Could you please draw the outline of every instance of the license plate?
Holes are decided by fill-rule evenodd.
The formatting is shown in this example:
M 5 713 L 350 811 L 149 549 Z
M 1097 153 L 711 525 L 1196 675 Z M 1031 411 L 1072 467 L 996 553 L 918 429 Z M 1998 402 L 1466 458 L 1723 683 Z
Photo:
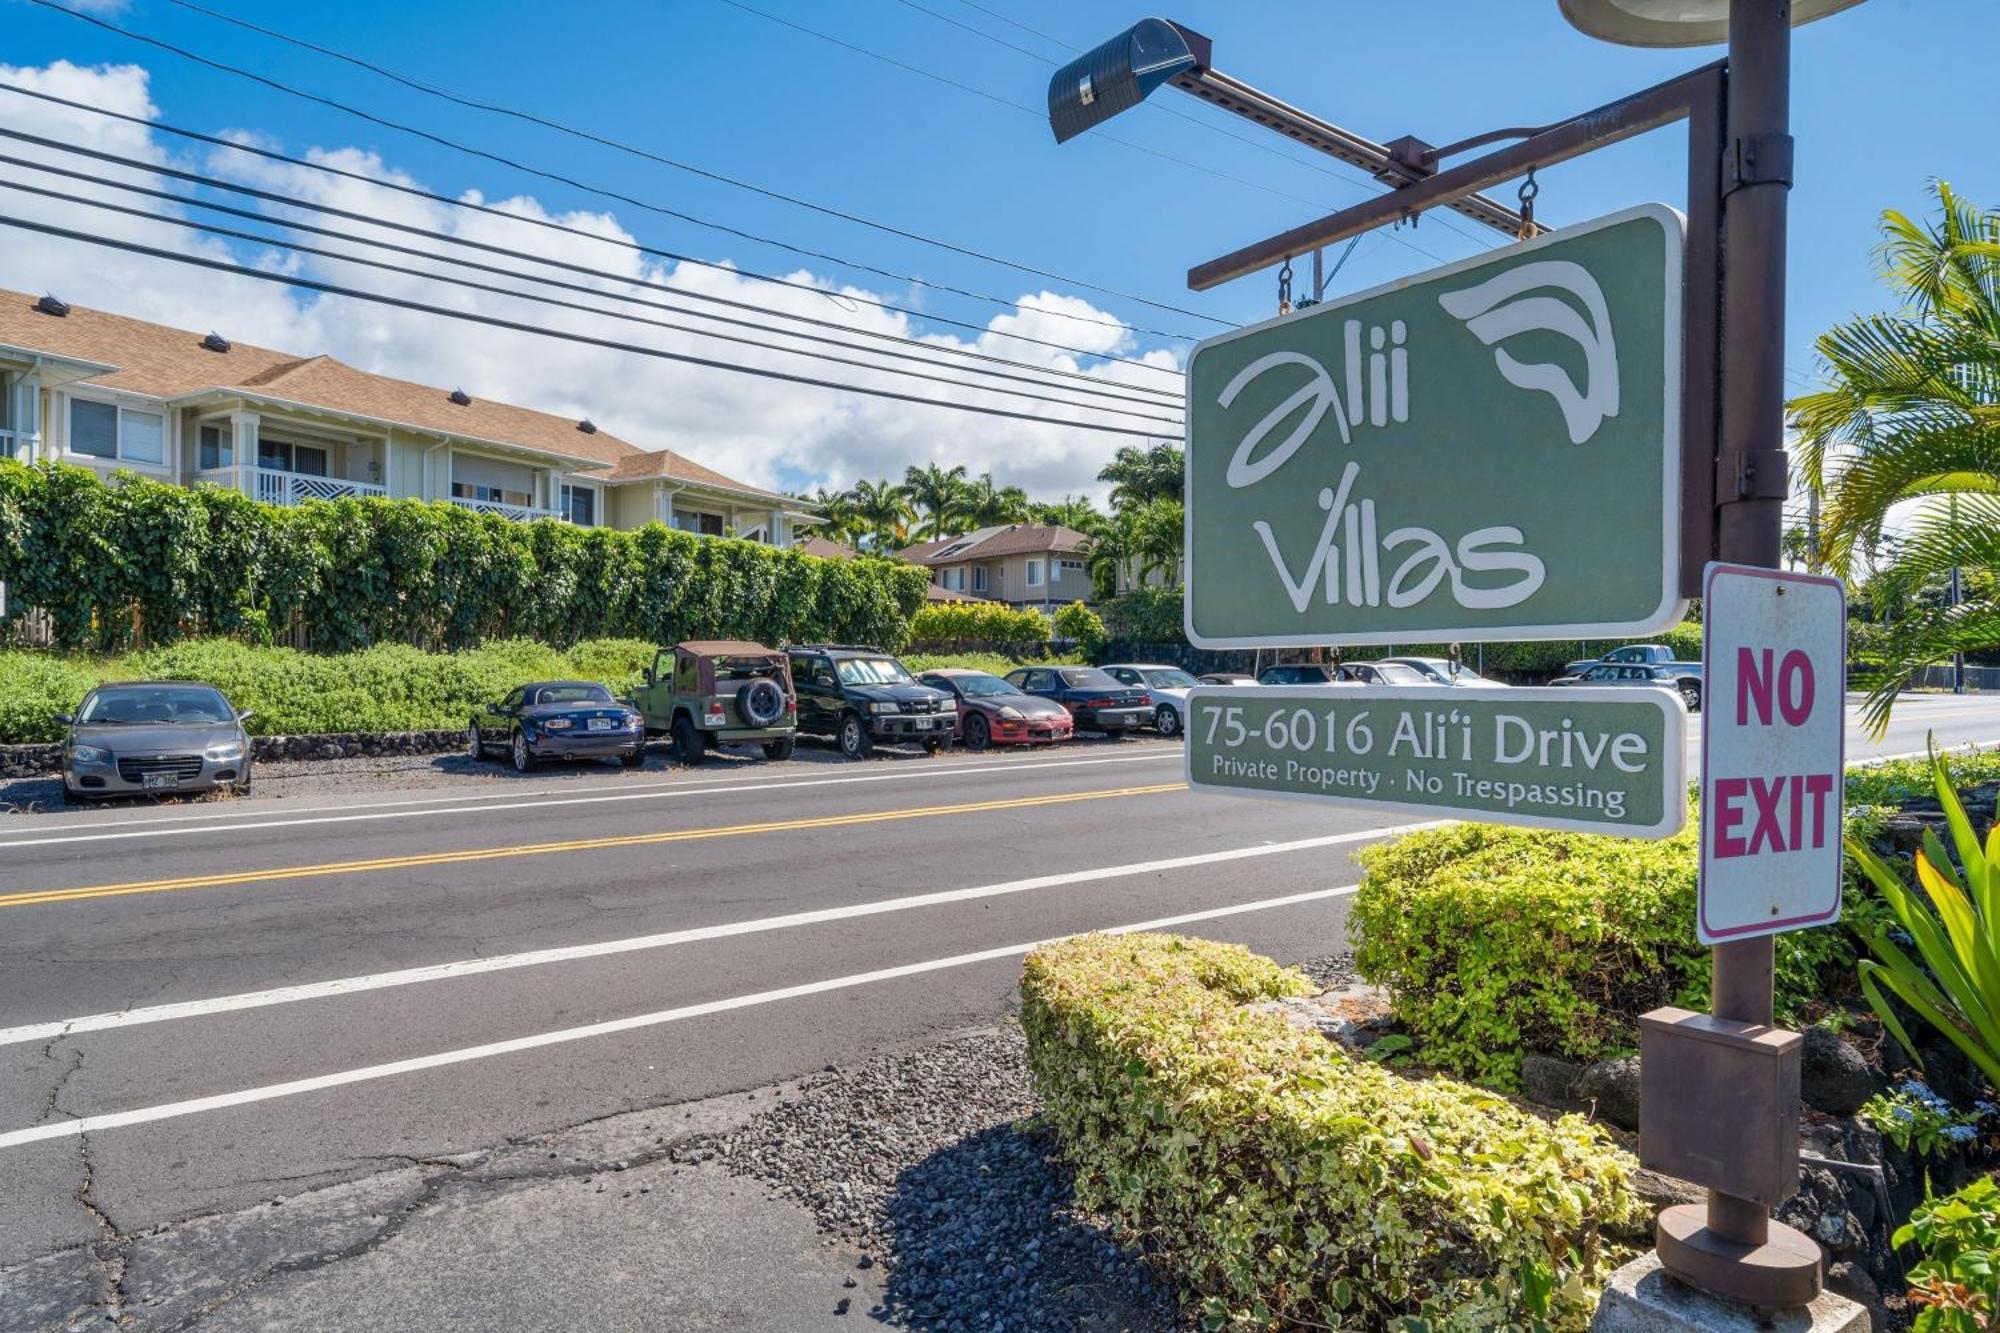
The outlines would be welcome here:
M 949 725 L 949 719 L 939 717 L 923 719 L 919 725 L 927 729 L 937 729 Z
M 613 729 L 613 722 L 610 718 L 588 718 L 587 728 L 593 731 L 607 731 Z
M 142 785 L 144 789 L 165 789 L 178 787 L 180 781 L 179 774 L 172 772 L 150 772 L 142 775 Z

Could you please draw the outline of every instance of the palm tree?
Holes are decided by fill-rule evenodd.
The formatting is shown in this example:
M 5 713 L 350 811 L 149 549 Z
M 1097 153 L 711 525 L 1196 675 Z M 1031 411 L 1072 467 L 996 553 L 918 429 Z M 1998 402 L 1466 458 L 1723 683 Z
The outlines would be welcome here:
M 846 491 L 828 491 L 823 485 L 809 495 L 798 496 L 813 507 L 826 522 L 818 530 L 818 534 L 829 540 L 842 543 L 852 543 L 866 528 L 856 509 L 853 493 Z
M 1034 521 L 1045 525 L 1060 526 L 1088 534 L 1093 533 L 1104 520 L 1088 498 L 1080 495 L 1065 495 L 1059 502 L 1031 505 L 1031 515 Z
M 1844 574 L 1873 549 L 1896 507 L 1915 502 L 1889 573 L 1907 587 L 1955 567 L 2000 571 L 2000 212 L 1978 210 L 1938 181 L 1938 219 L 1923 224 L 1893 210 L 1885 212 L 1878 256 L 1885 276 L 1903 297 L 1898 311 L 1861 317 L 1830 328 L 1816 343 L 1830 386 L 1788 405 L 1807 476 L 1827 478 L 1822 533 L 1823 561 Z M 1912 615 L 1897 624 L 1884 647 L 1888 668 L 1863 709 L 1871 728 L 1885 729 L 1897 691 L 1922 665 L 2000 644 L 2000 599 L 1977 597 Z
M 871 550 L 884 554 L 905 544 L 908 536 L 908 524 L 915 516 L 908 497 L 902 488 L 887 480 L 875 481 L 858 481 L 851 492 L 855 514 L 869 536 Z
M 1112 487 L 1110 499 L 1114 509 L 1123 509 L 1157 499 L 1180 499 L 1183 490 L 1184 460 L 1182 449 L 1170 443 L 1162 443 L 1148 448 L 1132 445 L 1120 447 L 1112 461 L 1098 473 L 1098 480 L 1110 483 Z
M 1136 581 L 1143 584 L 1157 571 L 1162 574 L 1165 587 L 1177 586 L 1180 580 L 1185 542 L 1185 517 L 1183 503 L 1178 499 L 1156 498 L 1130 511 L 1132 523 L 1137 567 Z
M 965 485 L 961 495 L 961 512 L 972 528 L 1030 521 L 1034 516 L 1026 491 L 1017 486 L 997 487 L 990 473 L 984 473 L 976 480 Z
M 1106 600 L 1116 595 L 1121 582 L 1130 581 L 1140 556 L 1140 536 L 1135 512 L 1126 508 L 1099 522 L 1084 558 L 1098 600 Z
M 906 469 L 903 488 L 911 502 L 923 509 L 927 521 L 926 540 L 936 540 L 953 531 L 953 520 L 963 514 L 967 469 L 965 465 L 956 465 L 948 470 L 933 462 L 922 467 L 912 465 Z

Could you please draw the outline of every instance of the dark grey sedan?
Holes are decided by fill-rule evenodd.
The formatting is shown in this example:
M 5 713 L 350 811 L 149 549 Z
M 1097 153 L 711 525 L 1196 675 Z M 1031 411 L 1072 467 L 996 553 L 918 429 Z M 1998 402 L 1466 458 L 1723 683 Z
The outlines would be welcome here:
M 159 681 L 98 686 L 87 694 L 75 715 L 63 715 L 68 727 L 61 764 L 66 793 L 74 801 L 121 795 L 208 791 L 222 786 L 248 793 L 252 782 L 250 742 L 242 723 L 250 711 L 237 712 L 214 686 L 196 682 Z

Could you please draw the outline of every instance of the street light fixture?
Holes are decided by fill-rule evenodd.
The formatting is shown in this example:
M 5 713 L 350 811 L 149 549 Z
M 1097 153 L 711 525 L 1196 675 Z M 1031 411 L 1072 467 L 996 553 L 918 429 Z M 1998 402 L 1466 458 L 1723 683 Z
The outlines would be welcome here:
M 1132 107 L 1177 75 L 1207 66 L 1210 50 L 1210 40 L 1163 19 L 1148 18 L 1061 68 L 1052 77 L 1048 94 L 1049 119 L 1058 144 Z
M 1728 39 L 1729 0 L 1558 0 L 1564 17 L 1584 34 L 1617 44 L 1640 47 L 1682 47 L 1722 43 Z M 1792 0 L 1791 25 L 1796 27 L 1853 6 L 1862 0 Z

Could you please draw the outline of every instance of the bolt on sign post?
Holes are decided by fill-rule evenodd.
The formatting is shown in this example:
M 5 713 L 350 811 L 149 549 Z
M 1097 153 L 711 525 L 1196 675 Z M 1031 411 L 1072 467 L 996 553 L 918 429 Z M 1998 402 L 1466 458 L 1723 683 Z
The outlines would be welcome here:
M 1189 640 L 1203 647 L 1625 637 L 1649 634 L 1679 621 L 1687 606 L 1679 591 L 1683 219 L 1665 206 L 1643 206 L 1200 343 L 1187 370 L 1185 621 Z

